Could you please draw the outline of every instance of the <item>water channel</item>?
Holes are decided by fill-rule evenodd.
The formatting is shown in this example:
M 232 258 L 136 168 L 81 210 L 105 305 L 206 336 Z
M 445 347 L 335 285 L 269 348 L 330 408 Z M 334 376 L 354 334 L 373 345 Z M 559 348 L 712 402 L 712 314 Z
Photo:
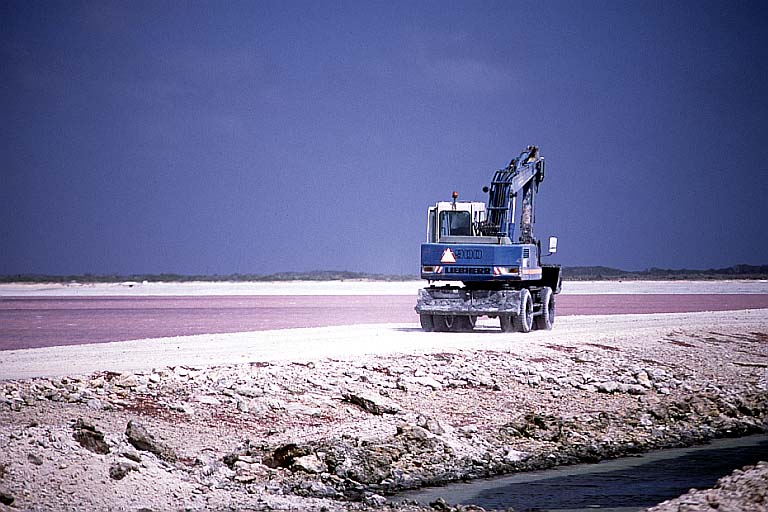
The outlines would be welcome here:
M 720 477 L 730 474 L 734 469 L 768 460 L 768 435 L 756 435 L 737 439 L 722 439 L 703 446 L 664 450 L 592 464 L 584 464 L 454 484 L 408 492 L 393 497 L 392 502 L 407 499 L 427 504 L 441 497 L 451 504 L 477 505 L 489 509 L 505 509 L 511 507 L 516 511 L 555 511 L 559 512 L 596 511 L 626 512 L 642 510 L 686 493 L 692 488 L 701 489 L 713 487 Z

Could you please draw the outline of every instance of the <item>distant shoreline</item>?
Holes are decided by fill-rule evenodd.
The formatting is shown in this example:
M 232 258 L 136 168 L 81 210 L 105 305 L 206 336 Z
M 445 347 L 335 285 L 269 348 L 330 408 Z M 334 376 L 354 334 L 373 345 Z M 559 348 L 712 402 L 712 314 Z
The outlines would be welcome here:
M 149 274 L 74 274 L 70 275 L 20 274 L 0 275 L 0 283 L 67 284 L 145 282 L 181 283 L 187 282 L 274 282 L 311 281 L 339 281 L 402 282 L 420 280 L 418 275 L 393 275 L 346 271 L 335 271 L 322 270 L 305 272 L 283 272 L 265 275 L 252 274 L 202 275 L 188 275 L 171 273 Z M 663 281 L 740 280 L 768 280 L 768 265 L 736 265 L 725 268 L 700 270 L 694 269 L 664 269 L 654 268 L 638 271 L 629 271 L 601 266 L 587 266 L 563 267 L 564 279 L 570 281 Z

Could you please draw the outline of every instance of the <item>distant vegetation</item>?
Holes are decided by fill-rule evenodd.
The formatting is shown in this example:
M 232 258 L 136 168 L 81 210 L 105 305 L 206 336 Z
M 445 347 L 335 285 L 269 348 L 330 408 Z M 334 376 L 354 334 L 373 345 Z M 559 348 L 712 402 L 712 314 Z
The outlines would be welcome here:
M 565 267 L 563 271 L 565 280 L 712 280 L 735 279 L 768 279 L 768 265 L 737 265 L 725 268 L 700 270 L 682 269 L 668 269 L 652 268 L 640 271 L 628 271 L 599 266 Z
M 291 281 L 351 281 L 360 280 L 383 281 L 407 281 L 419 278 L 416 275 L 390 275 L 343 271 L 310 271 L 308 272 L 284 272 L 266 275 L 253 274 L 203 275 L 186 275 L 170 273 L 154 274 L 138 274 L 122 275 L 114 274 L 96 275 L 92 274 L 72 275 L 51 275 L 29 274 L 8 275 L 0 276 L 0 282 L 41 283 L 67 283 L 71 282 L 86 283 L 139 282 L 191 282 L 195 281 L 216 282 Z
M 223 281 L 234 282 L 299 281 L 406 281 L 418 279 L 417 275 L 391 275 L 344 271 L 312 271 L 308 272 L 284 272 L 266 275 L 250 274 L 206 275 L 185 275 L 169 273 L 158 274 L 104 275 L 83 274 L 79 275 L 51 275 L 29 274 L 6 275 L 0 276 L 0 283 L 68 283 L 72 282 L 88 283 L 141 282 L 184 282 L 201 281 L 210 282 Z M 725 268 L 701 270 L 652 268 L 640 271 L 628 271 L 602 266 L 563 267 L 564 279 L 569 280 L 711 280 L 734 279 L 768 279 L 768 265 L 738 265 Z

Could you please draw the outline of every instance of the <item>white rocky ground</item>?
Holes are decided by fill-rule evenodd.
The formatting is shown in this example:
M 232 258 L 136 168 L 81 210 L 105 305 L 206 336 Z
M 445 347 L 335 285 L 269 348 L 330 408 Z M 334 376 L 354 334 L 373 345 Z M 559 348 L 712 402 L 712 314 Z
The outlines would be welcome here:
M 768 309 L 741 312 L 560 318 L 554 331 L 504 335 L 487 330 L 472 334 L 421 333 L 412 326 L 362 326 L 194 337 L 7 352 L 0 355 L 0 510 L 168 510 L 233 509 L 355 510 L 384 507 L 384 494 L 423 484 L 594 460 L 662 447 L 690 444 L 720 436 L 765 431 L 768 412 Z M 748 503 L 749 496 L 741 492 L 740 503 Z M 419 509 L 414 505 L 399 505 L 402 510 Z
M 415 324 L 360 325 L 182 336 L 89 345 L 51 347 L 36 349 L 0 351 L 0 379 L 60 376 L 104 371 L 121 372 L 150 370 L 155 367 L 184 365 L 191 366 L 224 365 L 242 363 L 284 361 L 304 362 L 327 358 L 354 359 L 376 354 L 419 353 L 462 350 L 490 350 L 524 355 L 541 349 L 542 344 L 565 344 L 587 339 L 597 343 L 620 336 L 639 343 L 648 338 L 661 338 L 679 326 L 696 325 L 705 322 L 722 332 L 738 329 L 746 322 L 760 322 L 765 318 L 766 309 L 735 312 L 714 312 L 644 315 L 573 316 L 557 318 L 557 328 L 551 331 L 532 332 L 526 335 L 506 335 L 500 332 L 497 321 L 483 319 L 473 333 L 425 333 Z

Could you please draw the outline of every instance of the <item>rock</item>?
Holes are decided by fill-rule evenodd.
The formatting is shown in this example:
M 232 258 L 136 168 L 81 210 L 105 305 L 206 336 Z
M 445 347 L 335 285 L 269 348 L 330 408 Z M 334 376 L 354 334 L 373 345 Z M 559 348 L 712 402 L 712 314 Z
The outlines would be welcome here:
M 443 498 L 439 498 L 435 501 L 428 504 L 433 509 L 439 512 L 451 512 L 454 510 Z
M 168 404 L 169 408 L 188 415 L 194 415 L 194 408 L 190 404 L 179 402 L 175 402 Z
M 615 381 L 608 381 L 597 384 L 597 391 L 604 393 L 615 393 L 619 388 L 619 383 Z
M 286 413 L 294 415 L 301 415 L 318 417 L 322 415 L 322 409 L 318 407 L 309 407 L 304 405 L 300 403 L 288 403 L 285 407 Z
M 410 436 L 410 432 L 403 432 L 403 438 L 395 439 L 397 443 L 387 444 L 364 445 L 345 454 L 342 459 L 344 463 L 340 465 L 334 464 L 336 475 L 347 478 L 362 484 L 379 484 L 386 478 L 391 477 L 393 464 L 401 458 L 406 451 L 423 453 L 429 448 L 434 448 L 429 442 L 428 438 L 421 440 Z M 426 431 L 415 426 L 410 428 L 421 430 L 426 436 Z M 428 453 L 435 453 L 435 449 L 431 449 Z M 338 457 L 338 453 L 331 458 Z M 362 486 L 359 490 L 363 490 Z
M 196 401 L 197 401 L 204 404 L 213 405 L 221 405 L 221 401 L 215 397 L 213 396 L 206 395 L 196 396 Z
M 135 450 L 131 447 L 126 447 L 119 452 L 119 455 L 135 462 L 140 463 L 141 461 L 141 455 Z
M 347 392 L 341 394 L 344 400 L 355 405 L 368 412 L 375 415 L 391 414 L 395 414 L 400 411 L 397 407 L 383 403 L 379 398 L 373 395 L 362 395 L 347 391 Z
M 115 385 L 120 387 L 127 388 L 134 387 L 138 385 L 138 380 L 135 374 L 123 374 L 116 380 L 114 382 Z
M 240 455 L 236 453 L 229 453 L 225 455 L 224 454 L 223 461 L 224 463 L 231 468 L 238 462 Z
M 20 397 L 24 403 L 28 406 L 33 406 L 36 400 L 36 399 L 34 395 L 27 393 L 22 393 L 21 392 Z
M 646 388 L 641 385 L 637 384 L 630 384 L 632 385 L 628 385 L 628 387 L 627 391 L 629 394 L 636 395 L 643 395 L 647 392 Z
M 253 446 L 250 440 L 246 439 L 237 447 L 235 451 L 227 454 L 223 457 L 223 461 L 228 467 L 232 468 L 236 462 L 242 459 L 248 462 L 252 462 L 246 458 L 248 458 L 256 454 L 257 450 L 255 446 Z
M 309 487 L 310 492 L 313 496 L 326 497 L 338 497 L 338 490 L 331 485 L 325 484 L 321 482 L 316 481 L 312 481 Z
M 75 422 L 74 427 L 75 431 L 73 435 L 74 439 L 83 447 L 92 452 L 100 454 L 106 454 L 110 452 L 109 447 L 104 440 L 104 433 L 100 431 L 92 424 L 81 418 Z
M 504 451 L 504 457 L 506 461 L 513 463 L 523 461 L 530 458 L 530 454 L 526 452 L 520 451 L 507 447 Z
M 260 478 L 262 476 L 256 473 L 241 472 L 243 473 L 238 473 L 234 476 L 234 480 L 240 483 L 250 483 Z
M 418 384 L 427 387 L 429 387 L 435 390 L 439 390 L 443 389 L 443 385 L 432 377 L 428 376 L 419 376 L 409 377 L 405 376 L 407 377 L 402 377 L 402 380 L 414 384 Z
M 314 454 L 304 456 L 295 458 L 290 467 L 291 470 L 298 470 L 314 474 L 322 473 L 329 471 L 326 465 Z
M 4 489 L 0 489 L 0 503 L 7 506 L 11 506 L 14 502 L 15 500 L 14 496 L 10 494 L 11 493 Z
M 128 421 L 126 433 L 129 443 L 139 450 L 148 451 L 154 454 L 159 458 L 168 462 L 175 462 L 177 459 L 175 452 L 168 446 L 160 442 L 155 440 L 153 436 L 144 428 L 142 424 L 135 420 Z
M 652 386 L 652 384 L 648 374 L 646 371 L 640 371 L 637 375 L 636 377 L 637 383 L 645 388 L 650 389 Z
M 434 434 L 439 435 L 445 433 L 445 429 L 442 427 L 438 421 L 430 417 L 426 417 L 420 414 L 416 422 L 418 426 L 425 429 Z
M 366 495 L 364 499 L 365 503 L 377 507 L 382 507 L 387 504 L 387 500 L 385 497 L 378 494 L 373 494 L 369 495 Z
M 105 408 L 104 402 L 99 399 L 93 398 L 88 400 L 87 400 L 86 404 L 88 408 L 95 410 L 101 410 Z
M 32 464 L 40 466 L 43 464 L 43 459 L 38 455 L 33 453 L 29 453 L 27 458 Z
M 264 395 L 264 391 L 260 388 L 245 386 L 240 386 L 233 389 L 237 394 L 251 398 L 259 397 Z
M 250 463 L 242 461 L 238 461 L 234 463 L 233 468 L 235 472 L 234 480 L 240 483 L 249 483 L 259 479 L 266 478 L 269 473 L 269 469 L 261 463 Z
M 398 436 L 404 436 L 408 439 L 412 441 L 423 441 L 429 438 L 429 434 L 427 430 L 423 428 L 418 426 L 406 425 L 401 425 L 397 427 L 396 434 Z
M 139 467 L 136 463 L 128 461 L 119 461 L 111 464 L 109 470 L 109 477 L 115 480 L 119 480 L 125 477 L 129 472 L 134 471 L 138 471 Z
M 299 446 L 293 443 L 290 443 L 279 447 L 269 456 L 264 459 L 264 464 L 269 467 L 276 468 L 280 467 L 285 468 L 289 468 L 294 463 L 296 459 L 310 455 L 311 451 L 309 448 L 303 446 Z

